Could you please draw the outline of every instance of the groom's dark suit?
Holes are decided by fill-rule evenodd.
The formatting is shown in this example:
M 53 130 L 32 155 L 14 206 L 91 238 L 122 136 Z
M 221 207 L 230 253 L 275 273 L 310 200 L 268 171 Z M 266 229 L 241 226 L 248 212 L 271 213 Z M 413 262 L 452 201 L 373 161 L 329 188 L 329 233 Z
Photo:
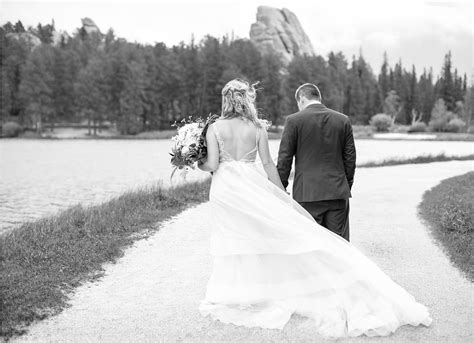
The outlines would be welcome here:
M 321 225 L 349 240 L 349 201 L 355 171 L 356 155 L 351 123 L 347 116 L 328 108 L 322 104 L 311 104 L 301 111 L 287 116 L 279 150 L 277 168 L 284 187 L 288 187 L 288 181 L 294 157 L 295 157 L 295 174 L 293 188 L 293 198 L 303 206 L 314 218 Z

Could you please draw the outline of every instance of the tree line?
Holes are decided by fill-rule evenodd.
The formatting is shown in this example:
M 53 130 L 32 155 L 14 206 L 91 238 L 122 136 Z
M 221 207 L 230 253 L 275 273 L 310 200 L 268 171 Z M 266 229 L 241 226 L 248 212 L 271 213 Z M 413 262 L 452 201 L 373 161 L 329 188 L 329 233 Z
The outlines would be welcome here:
M 446 54 L 441 72 L 436 77 L 431 69 L 418 73 L 414 66 L 407 69 L 400 60 L 392 68 L 386 54 L 380 71 L 377 76 L 362 55 L 352 57 L 349 62 L 341 52 L 331 52 L 326 56 L 297 56 L 285 67 L 277 54 L 261 54 L 251 41 L 227 36 L 219 38 L 207 36 L 197 43 L 193 38 L 188 42 L 169 47 L 163 43 L 141 44 L 117 38 L 111 29 L 105 34 L 78 29 L 69 39 L 62 37 L 59 42 L 53 42 L 54 23 L 25 29 L 19 20 L 16 24 L 7 23 L 0 28 L 0 71 L 0 123 L 13 120 L 24 126 L 41 130 L 46 126 L 54 128 L 54 123 L 77 123 L 86 121 L 95 128 L 105 122 L 113 123 L 122 134 L 134 134 L 143 131 L 169 129 L 173 122 L 189 116 L 206 116 L 210 113 L 220 113 L 220 92 L 225 83 L 236 77 L 260 82 L 257 105 L 263 115 L 275 125 L 283 124 L 285 115 L 297 111 L 293 92 L 302 82 L 316 83 L 322 90 L 323 102 L 329 107 L 349 115 L 354 124 L 367 124 L 375 114 L 384 112 L 392 115 L 396 123 L 411 124 L 415 115 L 428 124 L 437 99 L 443 99 L 446 110 L 457 114 L 470 124 L 472 114 L 472 85 L 468 86 L 467 75 L 460 75 L 452 65 L 450 51 Z M 23 33 L 32 33 L 41 40 L 41 45 L 33 46 L 26 40 L 15 37 Z

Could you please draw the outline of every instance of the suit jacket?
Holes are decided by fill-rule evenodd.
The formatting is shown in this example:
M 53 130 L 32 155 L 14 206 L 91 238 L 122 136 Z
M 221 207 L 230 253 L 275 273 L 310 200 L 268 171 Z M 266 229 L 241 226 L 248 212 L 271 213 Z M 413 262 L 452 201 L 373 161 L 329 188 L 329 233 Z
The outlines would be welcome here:
M 295 156 L 295 175 L 293 187 L 293 198 L 299 202 L 307 202 L 350 198 L 355 171 L 356 153 L 351 123 L 347 116 L 328 108 L 322 104 L 311 104 L 301 111 L 287 116 L 279 149 L 277 168 L 282 182 L 285 188 L 288 186 L 288 180 L 293 162 Z

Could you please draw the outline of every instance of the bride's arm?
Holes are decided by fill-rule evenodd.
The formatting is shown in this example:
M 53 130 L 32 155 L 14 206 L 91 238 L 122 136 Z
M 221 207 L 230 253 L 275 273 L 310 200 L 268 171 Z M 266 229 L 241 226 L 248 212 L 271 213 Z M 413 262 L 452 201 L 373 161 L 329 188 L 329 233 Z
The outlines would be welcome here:
M 260 129 L 260 134 L 259 138 L 258 149 L 259 155 L 263 165 L 265 171 L 269 180 L 284 191 L 286 192 L 286 189 L 284 188 L 279 175 L 276 167 L 271 157 L 269 148 L 267 131 L 264 129 Z
M 204 171 L 213 172 L 218 168 L 219 164 L 219 150 L 218 146 L 217 139 L 214 132 L 213 124 L 211 124 L 208 129 L 206 133 L 207 151 L 207 157 L 206 161 L 202 163 L 200 161 L 198 164 L 198 168 Z

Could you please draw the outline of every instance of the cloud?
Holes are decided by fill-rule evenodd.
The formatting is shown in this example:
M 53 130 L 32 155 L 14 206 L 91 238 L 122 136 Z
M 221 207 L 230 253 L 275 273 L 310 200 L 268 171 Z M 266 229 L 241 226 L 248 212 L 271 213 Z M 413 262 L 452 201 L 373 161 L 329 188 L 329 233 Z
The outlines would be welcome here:
M 364 38 L 362 42 L 363 45 L 369 44 L 373 44 L 377 45 L 381 48 L 388 50 L 400 46 L 400 38 L 399 34 L 392 32 L 373 32 L 368 35 Z
M 450 8 L 455 7 L 461 7 L 465 4 L 463 2 L 455 1 L 425 1 L 425 4 L 428 6 L 441 7 L 446 7 Z

